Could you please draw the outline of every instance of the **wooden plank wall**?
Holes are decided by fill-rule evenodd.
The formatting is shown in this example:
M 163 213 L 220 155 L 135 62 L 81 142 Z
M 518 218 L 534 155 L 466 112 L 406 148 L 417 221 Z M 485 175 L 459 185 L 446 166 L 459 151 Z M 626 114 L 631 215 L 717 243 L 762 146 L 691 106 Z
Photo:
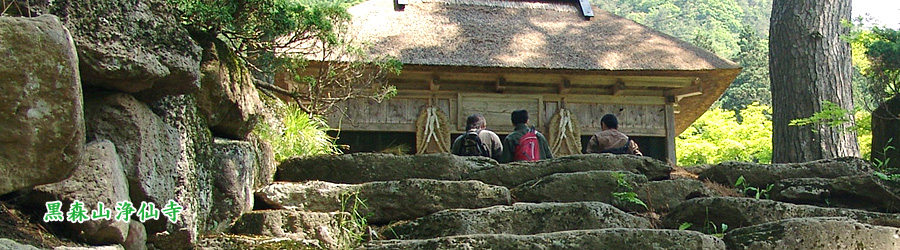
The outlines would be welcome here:
M 486 118 L 489 128 L 501 134 L 509 133 L 513 128 L 510 121 L 510 114 L 514 109 L 528 109 L 531 117 L 530 124 L 546 130 L 546 124 L 558 111 L 561 103 L 554 101 L 543 102 L 540 95 L 517 96 L 492 94 L 459 95 L 459 100 L 447 98 L 433 100 L 434 104 L 448 116 L 455 133 L 464 131 L 466 116 L 476 113 L 482 113 Z M 336 128 L 340 125 L 342 130 L 362 131 L 415 132 L 415 123 L 420 113 L 429 103 L 429 99 L 394 98 L 380 103 L 371 100 L 361 99 L 350 100 L 338 105 L 350 117 L 344 117 L 340 111 L 327 116 L 329 125 Z M 582 129 L 582 135 L 589 135 L 600 131 L 600 119 L 607 113 L 615 114 L 619 119 L 620 130 L 630 135 L 643 136 L 666 137 L 666 107 L 662 105 L 639 105 L 580 103 L 565 103 L 566 107 L 571 110 Z M 459 106 L 460 99 L 464 104 Z
M 353 99 L 337 104 L 337 111 L 327 116 L 329 126 L 336 128 L 340 127 L 343 130 L 366 131 L 414 132 L 415 132 L 415 123 L 419 115 L 424 108 L 428 106 L 429 100 L 423 99 L 393 98 L 379 103 L 373 100 L 365 99 Z M 435 105 L 449 117 L 453 117 L 456 112 L 451 108 L 452 102 L 448 99 L 437 99 Z M 455 121 L 451 121 L 452 125 L 455 125 Z
M 613 114 L 617 116 L 619 123 L 619 130 L 627 134 L 635 136 L 647 136 L 666 137 L 666 114 L 665 106 L 641 105 L 623 105 L 607 104 L 585 103 L 567 103 L 566 107 L 571 110 L 581 127 L 583 135 L 589 135 L 601 131 L 601 118 L 606 114 Z

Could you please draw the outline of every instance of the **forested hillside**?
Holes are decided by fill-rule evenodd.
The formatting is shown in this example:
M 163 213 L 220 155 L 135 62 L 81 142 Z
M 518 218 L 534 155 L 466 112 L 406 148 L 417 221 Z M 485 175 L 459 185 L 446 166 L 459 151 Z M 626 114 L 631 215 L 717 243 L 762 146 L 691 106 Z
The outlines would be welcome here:
M 623 16 L 655 29 L 712 51 L 724 58 L 730 59 L 745 67 L 743 71 L 714 107 L 738 111 L 755 102 L 769 106 L 771 102 L 768 74 L 768 31 L 772 2 L 768 0 L 591 0 L 594 4 L 617 15 Z

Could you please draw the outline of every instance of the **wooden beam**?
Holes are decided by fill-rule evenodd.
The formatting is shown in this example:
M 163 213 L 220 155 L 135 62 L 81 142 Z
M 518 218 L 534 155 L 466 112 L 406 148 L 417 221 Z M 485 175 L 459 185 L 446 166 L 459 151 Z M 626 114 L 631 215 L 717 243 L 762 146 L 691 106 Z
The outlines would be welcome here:
M 503 93 L 506 87 L 504 86 L 502 86 L 506 84 L 506 79 L 503 77 L 498 77 L 495 83 L 494 90 L 495 93 Z
M 675 89 L 665 91 L 665 95 L 669 97 L 673 97 L 675 98 L 674 102 L 680 102 L 681 99 L 688 97 L 695 96 L 703 94 L 701 85 L 697 84 L 686 87 Z
M 439 91 L 440 87 L 440 85 L 435 83 L 440 79 L 436 76 L 429 81 L 429 90 L 433 92 L 435 92 Z
M 567 79 L 564 78 L 562 82 L 559 84 L 558 89 L 559 89 L 558 92 L 560 95 L 564 95 L 569 93 L 571 89 L 571 82 Z
M 615 96 L 619 96 L 623 93 L 621 92 L 626 89 L 625 83 L 620 79 L 613 85 L 612 90 L 612 95 Z

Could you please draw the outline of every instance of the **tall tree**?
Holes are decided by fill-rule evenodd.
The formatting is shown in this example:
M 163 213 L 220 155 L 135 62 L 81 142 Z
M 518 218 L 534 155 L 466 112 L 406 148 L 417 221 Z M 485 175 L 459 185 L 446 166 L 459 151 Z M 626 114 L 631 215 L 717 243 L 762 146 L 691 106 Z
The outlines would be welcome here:
M 846 128 L 854 125 L 853 116 L 847 117 L 850 122 L 835 126 L 823 124 L 811 124 L 815 128 L 788 126 L 791 120 L 810 117 L 823 106 L 826 101 L 838 104 L 842 109 L 853 110 L 850 45 L 840 37 L 849 33 L 849 28 L 842 25 L 841 20 L 850 20 L 851 14 L 850 0 L 774 0 L 770 24 L 770 76 L 772 87 L 773 117 L 773 162 L 799 162 L 844 156 L 860 156 L 855 132 Z

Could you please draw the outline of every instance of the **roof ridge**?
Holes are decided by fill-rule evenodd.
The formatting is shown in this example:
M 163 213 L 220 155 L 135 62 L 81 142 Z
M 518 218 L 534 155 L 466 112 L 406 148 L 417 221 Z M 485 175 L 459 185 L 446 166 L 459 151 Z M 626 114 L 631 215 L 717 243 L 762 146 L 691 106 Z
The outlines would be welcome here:
M 419 3 L 438 3 L 462 5 L 467 5 L 510 8 L 554 10 L 562 12 L 580 12 L 574 4 L 576 2 L 569 3 L 562 1 L 557 1 L 553 2 L 534 0 L 530 1 L 526 0 L 412 0 L 410 4 Z

